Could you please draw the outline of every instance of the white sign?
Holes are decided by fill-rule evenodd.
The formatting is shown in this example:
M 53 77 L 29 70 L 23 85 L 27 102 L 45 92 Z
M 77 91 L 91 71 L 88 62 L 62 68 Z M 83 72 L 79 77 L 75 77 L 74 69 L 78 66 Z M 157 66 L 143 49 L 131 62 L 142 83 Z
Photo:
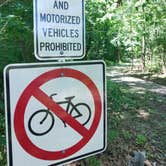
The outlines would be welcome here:
M 85 54 L 85 27 L 84 4 L 84 0 L 34 0 L 34 36 L 35 54 L 36 58 L 40 60 L 66 59 L 72 58 L 77 59 L 83 58 Z
M 66 63 L 51 63 L 29 64 L 20 64 L 7 66 L 4 71 L 6 121 L 7 131 L 7 138 L 8 166 L 38 166 L 59 165 L 80 159 L 92 155 L 103 152 L 106 147 L 106 112 L 105 89 L 105 66 L 103 62 L 99 61 L 88 62 Z

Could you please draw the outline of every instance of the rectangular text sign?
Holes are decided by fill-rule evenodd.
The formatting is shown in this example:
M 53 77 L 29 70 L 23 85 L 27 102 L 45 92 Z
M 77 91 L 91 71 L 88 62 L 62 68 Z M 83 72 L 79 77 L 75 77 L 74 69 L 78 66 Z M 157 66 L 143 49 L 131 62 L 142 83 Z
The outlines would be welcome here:
M 36 58 L 40 60 L 45 60 L 60 59 L 65 58 L 67 59 L 72 58 L 74 59 L 83 58 L 85 51 L 85 34 L 84 29 L 85 31 L 84 24 L 85 21 L 84 16 L 84 0 L 68 0 L 64 1 L 52 0 L 34 0 L 34 34 L 35 54 Z

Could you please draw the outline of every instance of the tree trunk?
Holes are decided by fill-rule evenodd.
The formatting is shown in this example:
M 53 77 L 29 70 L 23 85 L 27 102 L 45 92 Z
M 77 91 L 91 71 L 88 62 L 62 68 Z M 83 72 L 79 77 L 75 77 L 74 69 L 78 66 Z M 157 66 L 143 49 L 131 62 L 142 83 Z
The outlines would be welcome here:
M 165 75 L 166 73 L 166 44 L 164 47 L 163 57 L 162 55 L 163 67 L 162 71 Z
M 142 49 L 141 54 L 142 66 L 142 70 L 145 70 L 146 62 L 145 61 L 146 49 L 145 36 L 144 34 L 142 37 Z
M 146 35 L 145 37 L 146 33 L 145 35 L 146 30 L 146 26 L 145 23 L 146 25 L 145 15 L 145 11 L 144 7 L 145 7 L 143 4 L 142 9 L 142 11 L 144 19 L 143 25 L 143 29 L 142 44 L 141 56 L 142 62 L 142 69 L 145 70 L 146 62 L 146 58 L 145 60 L 146 54 Z
M 150 44 L 150 53 L 151 51 L 150 56 L 150 64 L 152 68 L 153 62 L 154 57 L 153 59 L 154 56 L 154 53 L 153 46 L 154 45 Z
M 118 48 L 118 62 L 122 61 L 121 60 L 121 50 L 122 49 Z

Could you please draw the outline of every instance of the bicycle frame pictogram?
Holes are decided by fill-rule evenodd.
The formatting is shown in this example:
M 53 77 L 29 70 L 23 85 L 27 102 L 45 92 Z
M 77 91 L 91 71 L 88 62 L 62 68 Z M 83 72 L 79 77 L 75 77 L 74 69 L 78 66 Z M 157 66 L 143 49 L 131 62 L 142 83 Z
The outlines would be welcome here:
M 38 110 L 30 116 L 28 123 L 28 128 L 31 133 L 36 136 L 41 136 L 46 134 L 50 132 L 51 131 L 53 127 L 55 122 L 54 118 L 54 114 L 47 108 L 48 109 L 42 109 Z M 65 97 L 65 99 L 66 100 L 57 102 L 57 104 L 61 105 L 66 104 L 67 104 L 66 109 L 65 109 L 68 114 L 79 121 L 79 118 L 85 116 L 83 115 L 88 115 L 88 117 L 82 122 L 79 123 L 84 126 L 88 123 L 91 118 L 91 110 L 89 106 L 85 103 L 80 103 L 74 104 L 72 100 L 76 97 L 74 96 L 68 96 L 70 97 Z M 48 116 L 50 116 L 51 122 L 47 130 L 40 132 L 35 131 L 32 126 L 32 122 L 34 118 L 37 114 L 38 115 L 45 113 L 44 117 L 39 121 L 39 125 L 43 125 L 45 121 L 47 124 L 46 120 L 48 119 Z M 58 94 L 56 93 L 50 95 L 50 97 L 53 101 L 53 96 L 55 96 Z M 67 128 L 66 122 L 61 119 L 60 119 L 63 123 L 65 128 L 66 126 Z

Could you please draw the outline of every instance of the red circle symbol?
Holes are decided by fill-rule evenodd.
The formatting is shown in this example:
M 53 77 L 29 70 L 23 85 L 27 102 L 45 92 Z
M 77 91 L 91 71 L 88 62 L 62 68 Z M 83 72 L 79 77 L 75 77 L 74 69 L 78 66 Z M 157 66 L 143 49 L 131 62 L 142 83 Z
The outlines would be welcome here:
M 14 127 L 15 133 L 19 143 L 26 152 L 37 158 L 45 160 L 55 160 L 62 159 L 71 155 L 77 152 L 78 151 L 87 144 L 94 134 L 97 128 L 100 121 L 102 108 L 101 99 L 99 92 L 95 84 L 94 83 L 88 76 L 81 72 L 77 70 L 66 68 L 62 68 L 64 69 L 55 69 L 47 72 L 41 75 L 32 81 L 25 89 L 21 95 L 17 103 L 14 116 Z M 24 118 L 25 112 L 28 102 L 32 96 L 34 97 L 47 107 L 53 113 L 64 121 L 77 132 L 82 136 L 82 139 L 74 145 L 66 149 L 63 149 L 63 154 L 61 149 L 61 151 L 50 151 L 44 150 L 34 144 L 33 143 L 29 138 L 26 132 L 24 124 Z M 54 101 L 50 99 L 50 97 L 44 92 L 40 89 L 40 86 L 49 81 L 53 79 L 59 78 L 62 77 L 62 73 L 63 73 L 63 77 L 73 78 L 78 80 L 84 84 L 89 90 L 93 97 L 94 105 L 94 117 L 91 125 L 89 129 L 86 128 L 70 115 L 61 107 Z

